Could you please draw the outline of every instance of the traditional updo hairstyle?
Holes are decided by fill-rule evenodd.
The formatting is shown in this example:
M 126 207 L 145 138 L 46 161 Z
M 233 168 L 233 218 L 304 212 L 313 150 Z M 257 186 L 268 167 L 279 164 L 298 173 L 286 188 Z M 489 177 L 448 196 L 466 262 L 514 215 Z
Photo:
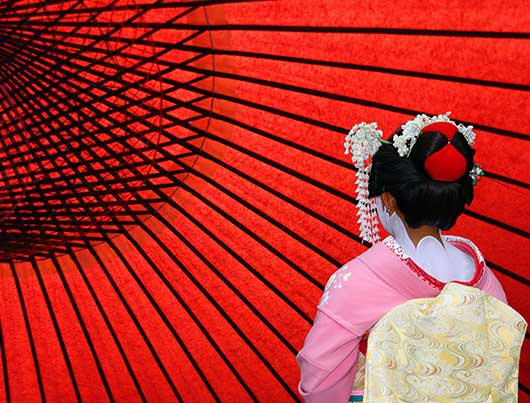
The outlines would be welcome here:
M 469 173 L 474 164 L 473 159 L 475 150 L 471 148 L 463 135 L 454 124 L 447 122 L 437 122 L 424 127 L 408 156 L 400 157 L 395 147 L 390 144 L 382 144 L 372 159 L 372 167 L 369 180 L 369 198 L 376 197 L 387 191 L 396 199 L 398 208 L 404 215 L 405 220 L 409 227 L 418 228 L 424 225 L 435 226 L 443 230 L 450 229 L 464 209 L 473 199 L 473 183 Z M 393 135 L 401 135 L 403 129 L 399 128 Z

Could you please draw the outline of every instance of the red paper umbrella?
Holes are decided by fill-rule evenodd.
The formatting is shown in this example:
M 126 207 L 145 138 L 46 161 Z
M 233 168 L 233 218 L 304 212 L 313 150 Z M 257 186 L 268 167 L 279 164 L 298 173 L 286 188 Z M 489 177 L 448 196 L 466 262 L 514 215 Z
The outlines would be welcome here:
M 500 2 L 410 1 L 261 1 L 79 0 L 55 1 L 15 0 L 0 3 L 0 322 L 0 401 L 18 402 L 109 401 L 192 402 L 301 401 L 296 389 L 299 376 L 295 358 L 311 325 L 322 288 L 333 271 L 368 247 L 360 242 L 355 215 L 353 166 L 343 154 L 344 135 L 359 121 L 376 121 L 387 133 L 418 113 L 437 114 L 453 111 L 452 118 L 474 126 L 478 134 L 476 158 L 487 173 L 476 188 L 475 200 L 451 232 L 470 237 L 478 244 L 506 290 L 510 304 L 529 319 L 530 266 L 527 251 L 530 247 L 530 142 L 529 5 L 511 0 Z M 526 342 L 520 370 L 520 401 L 530 400 L 530 358 Z

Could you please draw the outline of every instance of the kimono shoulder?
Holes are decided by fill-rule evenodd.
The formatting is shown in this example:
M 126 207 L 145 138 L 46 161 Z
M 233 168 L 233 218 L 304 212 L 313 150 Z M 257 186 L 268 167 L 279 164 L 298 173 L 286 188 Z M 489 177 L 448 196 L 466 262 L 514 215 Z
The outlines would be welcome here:
M 360 255 L 346 263 L 330 276 L 317 308 L 322 312 L 355 334 L 362 335 L 389 310 L 396 305 L 407 300 L 406 296 L 402 295 L 396 287 L 395 276 L 399 277 L 399 271 L 403 272 L 401 261 L 380 242 Z

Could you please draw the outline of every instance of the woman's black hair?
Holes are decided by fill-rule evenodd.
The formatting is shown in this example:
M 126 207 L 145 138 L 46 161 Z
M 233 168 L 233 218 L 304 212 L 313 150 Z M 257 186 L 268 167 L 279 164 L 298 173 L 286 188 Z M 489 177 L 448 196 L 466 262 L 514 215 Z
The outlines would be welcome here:
M 447 146 L 448 140 L 444 134 L 436 131 L 420 134 L 408 157 L 400 157 L 396 149 L 390 144 L 383 144 L 373 157 L 369 183 L 369 197 L 375 197 L 380 195 L 384 192 L 388 192 L 396 199 L 399 210 L 403 213 L 406 222 L 410 228 L 418 228 L 424 225 L 435 226 L 443 230 L 450 229 L 455 223 L 459 215 L 463 212 L 465 205 L 469 205 L 473 199 L 473 185 L 468 173 L 472 169 L 474 152 L 462 134 L 458 132 L 450 142 L 465 158 L 467 165 L 467 169 L 464 175 L 454 182 L 444 182 L 431 179 L 425 171 L 424 166 L 425 161 L 429 156 Z M 401 135 L 403 129 L 399 128 L 393 135 Z

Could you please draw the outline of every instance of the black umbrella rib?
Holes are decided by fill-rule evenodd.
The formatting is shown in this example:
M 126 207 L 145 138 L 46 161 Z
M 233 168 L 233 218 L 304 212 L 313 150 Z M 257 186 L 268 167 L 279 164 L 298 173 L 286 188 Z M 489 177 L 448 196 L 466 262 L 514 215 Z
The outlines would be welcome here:
M 348 199 L 350 202 L 355 203 L 355 199 L 352 197 L 348 195 L 342 194 L 342 197 Z M 331 191 L 335 193 L 337 192 L 337 191 L 331 188 L 327 187 L 328 188 L 323 190 Z M 352 233 L 349 233 L 350 236 L 354 237 L 356 236 Z M 189 128 L 192 130 L 196 130 L 196 129 L 190 126 Z M 311 182 L 317 182 L 309 178 L 307 179 L 311 181 Z M 203 133 L 203 135 L 207 134 L 209 133 Z M 166 118 L 170 118 L 172 117 L 168 117 Z M 82 90 L 81 87 L 80 90 Z M 104 102 L 104 100 L 101 101 Z M 314 186 L 315 183 L 313 183 Z M 337 264 L 336 261 L 335 264 Z
M 190 362 L 212 396 L 216 401 L 220 401 L 219 397 L 210 382 L 185 344 L 183 340 L 152 294 L 148 290 L 146 286 L 141 279 L 122 252 L 112 241 L 108 236 L 104 234 L 106 243 L 115 253 L 126 268 L 129 273 L 134 279 L 161 319 L 174 338 Z M 128 232 L 120 222 L 116 222 L 116 225 L 121 228 L 123 234 L 128 234 Z M 136 223 L 142 222 L 137 219 Z M 154 264 L 150 264 L 152 269 Z M 182 305 L 184 301 L 180 301 Z
M 351 170 L 355 170 L 351 162 L 344 161 L 288 140 L 235 119 L 214 112 L 210 115 L 214 118 L 221 120 L 259 135 L 281 143 L 292 148 L 308 153 L 328 162 Z M 237 98 L 220 94 L 215 94 L 216 98 L 224 99 L 236 103 L 277 115 L 287 117 L 294 120 L 328 130 L 339 133 L 345 136 L 349 130 L 339 127 L 330 127 L 325 122 L 317 121 L 313 121 L 303 116 L 288 112 L 285 112 L 268 106 Z M 484 170 L 486 175 L 491 178 L 526 189 L 530 189 L 530 184 L 510 177 Z M 194 105 L 186 106 L 195 111 L 204 111 L 204 109 Z M 195 91 L 200 92 L 204 90 L 195 88 Z
M 246 123 L 224 115 L 215 112 L 211 112 L 211 117 L 228 123 L 253 133 L 280 143 L 284 145 L 314 156 L 325 161 L 350 170 L 356 170 L 351 161 L 342 160 L 335 157 L 287 139 Z M 499 174 L 484 170 L 486 176 L 515 186 L 530 190 L 530 184 L 525 182 L 521 181 Z M 201 113 L 206 112 L 205 109 L 190 103 L 185 106 L 189 109 Z M 269 110 L 266 106 L 259 104 L 245 102 L 246 105 L 262 110 Z M 299 115 L 290 114 L 290 117 L 298 121 L 306 120 Z M 337 128 L 337 132 L 339 132 L 345 136 L 349 130 Z M 233 102 L 237 102 L 238 98 L 230 98 Z M 316 126 L 318 123 L 313 122 Z M 270 113 L 274 113 L 272 110 Z
M 95 304 L 96 304 L 98 310 L 107 327 L 125 365 L 128 373 L 143 403 L 147 403 L 146 397 L 124 349 L 108 316 L 102 304 L 88 278 L 73 248 L 67 245 L 68 255 L 76 267 Z M 55 259 L 54 263 L 57 269 L 63 283 L 67 285 L 67 281 L 54 253 L 52 251 L 51 255 Z M 89 244 L 85 243 L 84 248 Z M 75 301 L 75 297 L 71 300 Z
M 32 261 L 32 266 L 35 270 L 36 276 L 44 298 L 58 340 L 70 378 L 77 400 L 81 402 L 81 394 L 77 382 L 67 350 L 56 318 L 47 292 L 39 270 L 33 259 Z M 8 78 L 4 76 L 4 82 L 9 82 Z M 48 200 L 44 199 L 44 203 L 48 206 Z M 41 234 L 45 233 L 44 232 L 41 226 Z M 52 157 L 52 162 L 55 166 L 55 162 Z M 56 218 L 53 214 L 50 214 L 51 217 Z M 45 148 L 45 153 L 49 152 Z
M 258 210 L 258 212 L 251 204 L 247 204 L 247 207 L 250 207 L 256 212 L 263 217 L 263 213 Z M 182 144 L 178 138 L 173 140 L 177 141 L 179 145 L 180 144 L 190 148 L 188 144 Z M 319 285 L 319 287 L 323 288 L 323 285 L 314 282 L 317 280 L 311 279 L 312 282 Z M 221 186 L 214 181 L 213 180 L 212 184 L 217 187 Z M 220 188 L 223 192 L 227 192 L 227 188 Z M 303 238 L 297 236 L 298 240 L 303 242 Z M 285 231 L 292 232 L 286 228 L 281 228 Z M 351 233 L 348 233 L 349 236 L 355 237 L 355 235 Z M 203 179 L 210 181 L 210 179 L 204 176 Z M 341 265 L 337 262 L 331 261 L 336 265 Z M 171 155 L 166 155 L 166 158 L 171 158 Z M 199 172 L 193 171 L 194 174 L 200 174 Z M 278 222 L 275 222 L 276 225 L 282 225 Z M 186 167 L 189 171 L 189 168 L 185 165 L 181 166 Z M 268 220 L 270 223 L 271 219 L 269 216 Z M 233 193 L 229 196 L 234 197 Z M 240 199 L 240 203 L 244 200 Z M 162 169 L 159 166 L 158 169 Z M 184 186 L 184 183 L 181 185 Z M 197 150 L 195 147 L 195 151 Z M 204 133 L 201 134 L 204 135 Z M 313 249 L 315 248 L 310 248 Z M 292 262 L 291 265 L 292 267 Z
M 520 382 L 518 384 L 519 387 L 525 394 L 530 396 L 530 388 Z
M 44 202 L 48 211 L 48 219 L 53 220 L 52 228 L 59 233 L 64 231 L 65 220 L 58 220 L 59 214 L 52 214 L 53 208 L 48 202 L 52 199 L 49 197 L 42 197 L 38 198 Z M 62 168 L 57 165 L 54 156 L 49 154 L 49 149 L 54 147 L 53 146 L 47 147 L 39 141 L 40 149 L 50 162 L 55 169 L 50 171 L 60 172 Z M 73 217 L 72 220 L 75 225 L 77 223 L 76 219 L 80 214 L 80 213 L 76 213 L 72 210 L 73 204 L 67 202 L 62 204 L 66 208 L 68 216 Z M 63 198 L 59 192 L 61 190 L 57 187 L 50 188 L 55 192 L 56 197 L 60 200 Z M 45 174 L 49 171 L 41 163 L 41 171 Z M 32 185 L 39 185 L 40 181 L 34 178 L 32 181 Z M 43 113 L 39 110 L 34 111 L 37 116 L 39 116 Z M 41 233 L 43 233 L 45 226 L 41 224 L 37 226 L 41 227 Z M 5 82 L 10 82 L 9 78 L 5 77 Z M 40 193 L 46 193 L 46 191 L 41 189 Z M 34 119 L 34 115 L 30 115 L 30 119 Z M 25 95 L 30 99 L 29 94 Z M 80 199 L 79 200 L 80 204 L 83 205 Z M 19 88 L 25 88 L 23 85 Z M 81 213 L 83 216 L 87 213 Z M 79 198 L 79 194 L 75 196 Z M 82 232 L 82 228 L 78 229 Z M 34 212 L 37 209 L 33 208 Z M 13 96 L 17 96 L 15 93 Z M 49 113 L 46 110 L 45 113 Z
M 509 177 L 496 173 L 486 170 L 484 170 L 485 176 L 491 178 L 491 179 L 501 181 L 508 184 L 525 189 L 530 190 L 530 183 L 525 182 Z
M 256 401 L 256 397 L 248 385 L 218 344 L 209 333 L 204 325 L 186 302 L 175 289 L 168 279 L 158 268 L 157 264 L 151 259 L 147 253 L 128 231 L 124 231 L 123 233 L 129 242 L 134 245 L 139 253 L 156 273 L 160 279 L 186 312 L 189 315 L 213 348 L 219 355 L 223 361 L 232 372 L 236 378 L 252 399 Z M 214 300 L 210 294 L 206 294 L 205 296 L 210 302 Z M 142 225 L 144 231 L 145 226 L 138 222 L 138 225 Z M 192 282 L 197 283 L 194 276 Z M 187 273 L 188 277 L 193 275 L 191 273 Z M 220 313 L 223 317 L 228 314 Z M 157 238 L 153 240 L 160 242 Z M 173 260 L 174 260 L 172 256 L 168 256 Z M 217 397 L 215 393 L 212 394 Z
M 272 365 L 231 317 L 224 311 L 220 305 L 206 290 L 195 277 L 191 276 L 191 274 L 185 266 L 167 246 L 149 229 L 142 222 L 141 225 L 143 228 L 158 244 L 163 251 L 178 265 L 180 269 L 186 273 L 188 277 L 193 278 L 193 282 L 210 301 L 241 338 L 267 368 L 274 377 L 287 393 L 296 401 L 300 401 L 295 391 L 289 386 Z M 214 265 L 210 262 L 183 236 L 173 226 L 169 226 L 173 233 L 183 242 L 201 259 L 211 270 L 215 270 L 216 274 L 221 275 Z M 259 314 L 258 317 L 261 317 L 264 322 L 274 334 L 286 343 L 285 339 L 278 331 L 273 331 L 273 327 L 263 315 Z M 252 308 L 251 302 L 247 302 L 247 306 L 255 315 L 259 313 L 258 309 Z M 235 287 L 232 286 L 230 290 L 235 291 Z M 285 346 L 292 350 L 288 344 Z M 157 212 L 153 212 L 160 218 Z
M 332 261 L 336 266 L 340 266 L 340 264 L 339 263 L 334 261 L 333 259 Z M 348 233 L 348 235 L 352 237 L 357 237 L 352 233 Z M 304 238 L 298 237 L 301 242 L 303 239 Z M 320 284 L 319 287 L 323 288 L 322 284 L 321 286 Z
M 434 36 L 453 37 L 476 38 L 507 39 L 516 39 L 525 40 L 530 39 L 530 32 L 504 31 L 451 30 L 433 29 L 422 29 L 379 27 L 344 27 L 322 26 L 305 26 L 299 25 L 295 26 L 283 25 L 234 24 L 189 24 L 181 23 L 179 24 L 172 24 L 171 27 L 176 30 L 200 30 L 223 31 L 243 31 L 276 32 L 311 33 L 359 34 L 384 35 L 415 36 Z M 60 22 L 59 26 L 74 26 L 74 22 Z M 200 2 L 189 2 L 188 6 L 201 6 Z M 41 22 L 35 22 L 34 25 L 46 25 Z M 143 26 L 156 25 L 155 24 L 144 24 Z
M 520 236 L 525 238 L 530 239 L 530 232 L 524 230 L 507 224 L 493 218 L 465 208 L 464 213 L 469 216 L 497 227 L 505 230 L 509 232 Z
M 21 22 L 23 23 L 29 19 L 31 15 L 27 15 Z M 19 121 L 22 122 L 22 121 L 18 116 L 14 116 L 14 121 L 19 122 Z M 20 145 L 17 145 L 16 148 L 16 152 L 19 153 L 20 153 Z M 15 173 L 18 173 L 18 167 L 13 167 Z M 33 179 L 34 179 L 33 174 L 30 172 L 29 176 Z M 5 143 L 3 139 L 2 138 L 2 142 L 5 146 Z M 32 200 L 28 203 L 31 205 L 32 204 Z M 10 111 L 6 111 L 6 113 L 10 113 Z M 19 130 L 23 130 L 23 128 L 19 128 Z M 16 111 L 15 110 L 15 115 L 16 115 Z M 20 241 L 23 242 L 23 239 Z M 8 65 L 7 63 L 4 64 Z M 42 234 L 42 229 L 41 232 Z
M 487 266 L 523 284 L 530 287 L 530 280 L 524 277 L 517 273 L 502 267 L 495 263 L 488 260 L 486 260 L 486 262 Z
M 70 3 L 73 0 L 47 0 L 41 1 L 41 3 L 37 3 L 33 2 L 34 3 L 23 2 L 22 0 L 13 1 L 9 2 L 7 9 L 9 12 L 2 14 L 2 16 L 7 17 L 11 16 L 11 11 L 22 9 L 28 9 L 29 11 L 20 16 L 24 16 L 28 15 L 31 16 L 33 11 L 40 8 L 44 5 L 48 5 L 61 4 L 66 2 Z M 19 4 L 18 5 L 15 3 L 22 3 L 21 5 Z
M 167 319 L 165 322 L 167 323 Z M 144 291 L 145 291 L 145 290 L 144 289 Z M 170 329 L 171 329 L 171 328 L 170 327 Z
M 145 3 L 126 5 L 121 5 L 111 6 L 107 5 L 102 7 L 88 7 L 83 4 L 83 8 L 71 10 L 63 14 L 67 16 L 71 14 L 78 15 L 97 13 L 99 14 L 109 11 L 115 12 L 120 11 L 136 10 L 145 12 L 152 10 L 173 8 L 171 9 L 191 7 L 205 7 L 215 5 L 241 3 L 248 3 L 264 0 L 189 0 L 185 1 L 168 1 L 161 4 L 155 3 Z M 55 16 L 59 11 L 48 11 L 34 12 L 35 9 L 39 9 L 45 6 L 56 4 L 63 4 L 73 0 L 66 1 L 62 0 L 47 0 L 39 3 L 25 4 L 8 7 L 10 12 L 4 13 L 0 20 L 15 18 L 20 18 L 29 15 L 33 17 Z M 29 10 L 23 13 L 15 13 L 11 11 Z
M 164 169 L 158 166 L 156 167 L 160 170 L 161 170 Z M 262 319 L 265 321 L 265 320 L 263 317 Z M 270 283 L 269 286 L 270 288 Z M 285 297 L 284 298 L 285 300 Z M 292 307 L 292 304 L 291 305 Z
M 137 4 L 121 5 L 114 5 L 119 2 L 115 0 L 102 7 L 86 7 L 83 0 L 74 2 L 76 3 L 68 9 L 63 9 L 37 12 L 36 10 L 44 9 L 52 5 L 64 5 L 66 2 L 71 4 L 74 0 L 46 0 L 39 3 L 34 3 L 18 5 L 10 5 L 9 12 L 1 14 L 0 21 L 8 19 L 15 19 L 16 22 L 23 22 L 31 17 L 35 18 L 49 16 L 57 16 L 58 13 L 62 18 L 72 14 L 77 16 L 87 14 L 91 17 L 100 15 L 109 11 L 115 12 L 118 11 L 137 10 L 139 15 L 143 14 L 153 9 L 170 7 L 169 3 L 165 3 L 161 5 L 161 1 L 156 1 L 152 3 Z M 200 1 L 191 1 L 171 2 L 171 8 L 196 8 L 205 4 L 209 5 L 235 2 L 232 0 L 202 0 Z M 43 24 L 42 20 L 38 21 L 33 20 L 30 24 Z M 27 12 L 17 13 L 22 10 L 28 10 Z M 51 23 L 45 25 L 58 26 Z M 80 5 L 84 8 L 74 8 Z M 56 23 L 62 23 L 58 19 Z M 135 19 L 135 15 L 131 21 Z
M 90 334 L 75 298 L 58 261 L 54 253 L 50 253 L 49 256 L 57 273 L 63 287 L 67 295 L 78 322 L 88 346 L 97 369 L 98 373 L 106 392 L 110 402 L 114 402 L 115 400 L 100 359 Z
M 7 363 L 6 349 L 5 341 L 3 335 L 3 330 L 1 324 L 2 323 L 0 320 L 0 352 L 2 365 L 3 375 L 3 381 L 5 393 L 6 403 L 11 403 L 11 398 L 9 380 L 9 373 Z
M 121 300 L 136 326 L 143 337 L 146 344 L 153 355 L 154 358 L 165 377 L 176 398 L 180 401 L 182 400 L 166 369 L 165 368 L 149 340 L 147 335 L 141 326 L 131 309 L 126 303 L 123 296 L 117 288 L 116 284 L 104 266 L 99 256 L 95 256 L 95 257 L 101 265 L 102 269 Z M 88 248 L 92 254 L 96 253 L 93 250 L 91 245 L 89 245 Z M 87 151 L 91 152 L 91 150 L 88 146 Z M 85 183 L 86 187 L 90 187 L 90 185 Z M 72 145 L 68 144 L 70 150 Z M 81 175 L 80 179 L 83 181 L 83 177 Z M 98 155 L 93 154 L 94 158 Z M 75 141 L 75 136 L 73 138 Z
M 275 32 L 314 33 L 363 34 L 419 36 L 438 36 L 480 38 L 519 39 L 525 40 L 530 38 L 530 32 L 510 32 L 488 31 L 458 30 L 413 29 L 403 28 L 369 27 L 344 27 L 322 26 L 292 26 L 284 25 L 228 24 L 205 25 L 195 24 L 176 24 L 174 29 L 208 29 L 212 31 L 242 31 Z
M 40 367 L 34 339 L 32 330 L 30 325 L 29 320 L 26 303 L 22 290 L 18 274 L 13 262 L 10 262 L 9 264 L 12 276 L 15 283 L 18 299 L 20 302 L 25 328 L 29 341 L 31 354 L 33 359 L 33 363 L 38 384 L 40 396 L 42 403 L 46 402 L 46 399 Z
M 284 111 L 270 106 L 223 94 L 216 93 L 215 98 L 221 99 L 276 115 L 281 116 L 333 132 L 338 133 L 344 136 L 348 133 L 348 129 L 332 125 L 326 122 L 316 120 L 290 112 Z M 334 164 L 350 169 L 355 169 L 351 163 L 343 161 L 295 143 L 247 124 L 214 112 L 213 111 L 211 116 L 218 119 L 253 132 L 260 135 L 282 143 L 289 146 L 311 154 Z M 496 173 L 485 171 L 488 176 L 509 184 L 528 189 L 530 188 L 530 184 Z M 196 92 L 206 94 L 207 92 L 200 88 L 196 87 L 188 88 L 187 86 L 183 87 L 192 90 Z M 195 111 L 200 111 L 204 109 L 194 105 L 187 106 Z
M 131 273 L 140 286 L 148 298 L 149 296 L 147 289 L 146 290 L 144 286 L 143 287 L 139 279 L 135 277 L 135 273 L 134 275 L 132 270 Z M 159 243 L 162 242 L 140 222 L 139 221 L 139 225 L 146 231 L 149 231 L 151 236 L 156 238 Z M 276 378 L 282 383 L 283 381 L 280 376 L 276 374 Z M 163 274 L 157 270 L 156 269 L 157 275 L 158 273 L 160 277 Z M 194 282 L 196 284 L 198 284 L 198 282 L 193 276 Z M 264 318 L 260 318 L 265 322 L 263 323 L 267 323 L 266 319 L 263 317 Z M 177 293 L 172 288 L 169 290 L 172 290 L 173 294 Z M 165 321 L 166 325 L 169 325 L 170 324 L 167 320 Z M 163 282 L 167 283 L 166 284 L 166 285 L 170 284 L 167 280 Z M 103 262 L 101 259 L 98 263 L 103 264 Z M 212 301 L 215 301 L 211 297 L 211 295 L 209 299 Z M 152 189 L 156 191 L 156 187 L 152 187 L 154 188 Z M 152 211 L 154 215 L 156 212 L 156 211 Z M 154 305 L 154 300 L 152 300 L 151 301 Z M 226 313 L 225 312 L 224 316 L 227 317 Z M 255 346 L 254 348 L 251 348 L 256 351 Z M 166 195 L 162 193 L 163 196 L 167 196 Z M 127 235 L 127 231 L 123 231 L 126 233 Z M 225 311 L 221 311 L 222 314 Z M 287 385 L 284 385 L 284 387 L 287 387 Z M 152 266 L 154 270 L 154 268 L 156 267 Z M 251 390 L 247 388 L 247 390 L 249 390 L 250 391 Z M 267 362 L 264 363 L 267 365 Z M 273 374 L 275 373 L 273 370 Z M 160 311 L 159 314 L 161 314 Z M 264 357 L 261 358 L 264 359 Z M 240 378 L 241 380 L 243 379 L 241 378 Z M 170 329 L 171 331 L 171 326 Z
M 372 65 L 366 65 L 328 60 L 313 59 L 275 54 L 250 52 L 246 51 L 223 49 L 218 49 L 199 46 L 183 45 L 178 48 L 181 50 L 216 55 L 227 55 L 241 57 L 279 61 L 309 65 L 323 66 L 343 69 L 374 72 L 392 75 L 402 76 L 466 84 L 522 91 L 530 91 L 530 85 L 496 81 L 465 77 L 433 73 L 392 68 Z
M 139 330 L 143 337 L 154 358 L 164 375 L 170 387 L 179 401 L 182 400 L 178 392 L 161 360 L 155 352 L 154 348 L 148 340 L 148 337 L 144 330 L 139 328 Z M 136 274 L 132 270 L 125 260 L 123 260 L 128 270 L 138 283 L 143 292 L 153 305 L 165 323 L 170 325 L 169 321 L 163 314 L 160 308 L 156 303 L 151 295 L 140 281 Z M 105 267 L 103 269 L 112 286 L 116 289 L 114 281 Z M 177 341 L 181 341 L 175 329 L 171 326 L 168 327 Z M 139 321 L 131 316 L 137 327 L 140 326 Z M 104 183 L 107 188 L 110 186 L 106 181 L 100 178 L 100 182 Z M 91 152 L 90 148 L 87 148 L 88 153 L 89 151 L 95 159 L 98 155 Z M 129 306 L 126 308 L 130 315 L 133 315 L 132 311 Z M 108 238 L 103 232 L 103 239 L 108 242 Z M 196 364 L 195 367 L 201 375 L 200 369 Z M 98 257 L 99 262 L 102 266 L 103 261 Z M 125 301 L 120 295 L 120 299 L 125 305 Z M 107 166 L 107 170 L 112 167 Z M 214 390 L 210 386 L 210 391 Z M 88 188 L 89 184 L 85 183 Z M 84 180 L 82 176 L 80 180 Z M 95 197 L 99 199 L 99 195 Z M 97 253 L 94 250 L 93 253 Z M 193 364 L 193 358 L 191 358 Z M 187 351 L 184 347 L 185 352 Z
M 60 348 L 64 358 L 67 369 L 77 399 L 80 403 L 82 401 L 78 383 L 75 376 L 72 365 L 66 346 L 65 342 L 63 337 L 54 311 L 50 299 L 48 292 L 45 285 L 39 268 L 36 263 L 35 259 L 31 259 L 32 268 L 33 268 L 44 298 L 52 323 Z
M 333 100 L 360 105 L 377 109 L 413 116 L 424 113 L 429 114 L 428 112 L 414 110 L 384 103 L 332 93 L 324 91 L 288 84 L 236 74 L 205 69 L 186 65 L 180 68 L 183 70 L 200 74 L 205 74 L 264 86 L 318 97 Z M 520 133 L 508 130 L 461 120 L 458 121 L 463 124 L 472 125 L 474 128 L 494 134 L 530 141 L 530 136 Z
M 87 242 L 86 247 L 87 249 L 97 262 L 112 288 L 130 317 L 141 336 L 167 383 L 175 397 L 180 402 L 182 402 L 182 398 L 169 374 L 145 330 L 121 291 L 114 279 L 111 275 L 104 262 L 94 249 L 93 245 Z M 145 292 L 140 284 L 139 287 Z
M 34 152 L 29 148 L 26 154 L 20 152 L 20 155 L 28 155 L 32 157 L 31 162 L 38 162 L 42 173 L 47 174 L 53 172 L 61 172 L 61 168 L 57 163 L 55 159 L 55 154 L 53 155 L 49 153 L 50 149 L 57 152 L 57 155 L 61 155 L 61 150 L 53 143 L 47 146 L 41 142 L 41 138 L 35 139 L 33 136 L 32 139 L 36 141 L 40 147 L 39 150 L 43 152 L 43 157 L 40 158 L 36 157 Z M 26 98 L 21 98 L 15 91 L 11 91 L 14 98 L 15 96 L 21 104 L 39 106 L 40 108 L 36 107 L 31 115 L 27 116 L 36 127 L 38 124 L 34 117 L 39 117 L 41 124 L 44 120 L 43 115 L 52 115 L 42 106 L 46 105 L 38 105 L 37 101 L 32 98 L 31 94 L 27 92 L 27 83 L 16 79 L 16 75 L 9 76 L 11 77 L 4 76 L 5 82 L 12 88 L 17 86 L 13 81 L 18 81 L 19 85 L 18 87 Z M 48 161 L 53 165 L 53 169 L 48 169 L 42 164 L 43 160 Z M 33 184 L 37 184 L 43 182 L 47 184 L 52 181 L 41 180 L 43 181 L 33 178 Z M 48 124 L 46 124 L 49 131 L 53 133 L 53 128 Z M 54 188 L 56 195 L 59 196 L 59 189 Z M 24 103 L 25 99 L 27 99 L 28 103 Z M 57 135 L 59 135 L 60 131 L 56 131 Z M 70 210 L 70 214 L 75 215 Z M 61 180 L 61 178 L 57 178 L 56 180 Z

